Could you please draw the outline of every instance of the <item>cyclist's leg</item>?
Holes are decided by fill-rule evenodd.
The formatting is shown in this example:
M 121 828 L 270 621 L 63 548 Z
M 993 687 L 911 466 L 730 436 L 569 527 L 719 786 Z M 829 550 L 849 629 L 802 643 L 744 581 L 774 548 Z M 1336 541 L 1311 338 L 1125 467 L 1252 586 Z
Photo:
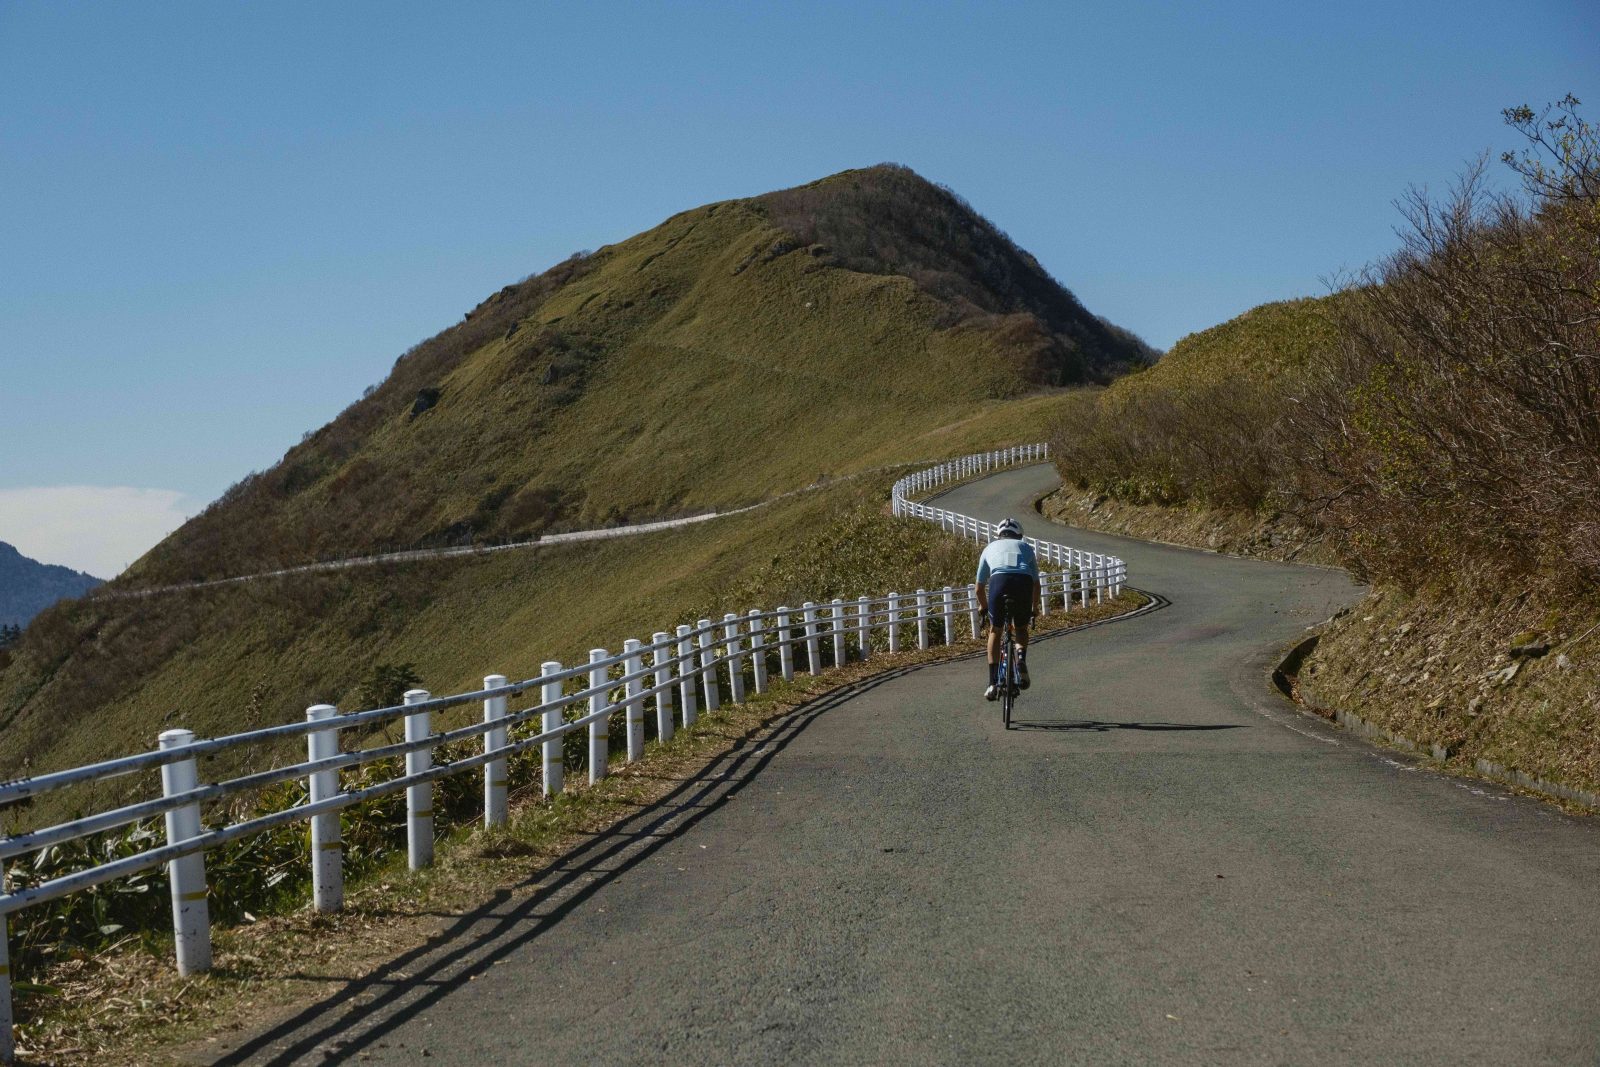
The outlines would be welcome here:
M 1027 652 L 1030 634 L 1031 616 L 1031 602 L 1025 602 L 1025 606 L 1013 616 L 1013 629 L 1015 636 L 1017 651 L 1017 659 L 1016 674 L 1019 687 L 1026 690 L 1031 684 L 1027 661 Z
M 985 697 L 990 700 L 995 699 L 1001 647 L 1001 632 L 1004 620 L 1003 591 L 998 580 L 999 575 L 991 578 L 986 590 L 990 628 L 986 645 L 987 679 Z
M 1024 653 L 1028 645 L 1031 625 L 1034 618 L 1034 611 L 1035 599 L 1031 596 L 1024 600 L 1014 615 L 1017 640 L 1019 647 Z M 1037 584 L 1034 580 L 1030 585 L 1030 593 L 1037 593 Z

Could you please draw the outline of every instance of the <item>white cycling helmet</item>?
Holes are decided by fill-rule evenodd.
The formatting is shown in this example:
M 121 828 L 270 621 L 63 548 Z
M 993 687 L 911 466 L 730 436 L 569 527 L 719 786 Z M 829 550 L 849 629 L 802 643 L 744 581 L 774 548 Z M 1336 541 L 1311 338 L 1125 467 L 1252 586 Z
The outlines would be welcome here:
M 1013 518 L 1006 518 L 1000 522 L 996 528 L 996 537 L 1022 538 L 1022 528 L 1019 522 Z

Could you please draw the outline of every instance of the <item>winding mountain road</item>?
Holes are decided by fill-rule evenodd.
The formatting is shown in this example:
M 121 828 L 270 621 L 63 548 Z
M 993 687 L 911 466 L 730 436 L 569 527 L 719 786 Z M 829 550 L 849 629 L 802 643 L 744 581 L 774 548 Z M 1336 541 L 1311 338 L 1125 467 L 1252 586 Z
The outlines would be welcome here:
M 1134 582 L 1169 602 L 1142 616 L 1039 642 L 1030 658 L 1035 686 L 1018 702 L 1025 729 L 1002 731 L 996 706 L 980 701 L 982 665 L 971 659 L 880 676 L 821 700 L 563 861 L 532 890 L 455 921 L 431 946 L 221 1053 L 220 1063 L 360 1062 L 460 1064 L 583 1063 L 1591 1064 L 1600 1059 L 1600 829 L 1533 801 L 1435 774 L 1296 713 L 1267 687 L 1274 654 L 1360 592 L 1338 571 L 1239 560 L 1056 527 L 1049 537 L 1127 558 Z M 1000 473 L 947 493 L 948 506 L 983 518 L 1019 514 L 1031 534 L 1045 531 L 1028 502 L 1054 482 L 1048 467 Z

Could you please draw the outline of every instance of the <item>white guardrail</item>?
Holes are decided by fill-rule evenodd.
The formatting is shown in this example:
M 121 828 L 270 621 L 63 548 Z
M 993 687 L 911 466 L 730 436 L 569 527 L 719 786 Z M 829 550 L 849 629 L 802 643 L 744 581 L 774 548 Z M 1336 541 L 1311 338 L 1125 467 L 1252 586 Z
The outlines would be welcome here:
M 619 654 L 596 648 L 581 666 L 545 661 L 536 677 L 514 682 L 499 674 L 486 676 L 481 690 L 441 697 L 412 689 L 397 706 L 347 713 L 324 703 L 307 708 L 306 720 L 204 740 L 181 728 L 162 732 L 155 750 L 0 784 L 0 807 L 67 786 L 160 767 L 163 796 L 0 839 L 0 1062 L 14 1061 L 8 931 L 11 913 L 158 866 L 168 865 L 178 971 L 186 976 L 210 969 L 211 945 L 205 851 L 285 824 L 309 820 L 313 907 L 322 912 L 339 911 L 344 901 L 340 811 L 401 790 L 406 791 L 408 858 L 412 870 L 432 864 L 434 840 L 432 782 L 474 770 L 483 775 L 485 826 L 503 825 L 507 818 L 507 757 L 541 747 L 545 796 L 564 790 L 563 738 L 572 731 L 587 730 L 589 783 L 607 776 L 611 715 L 625 717 L 627 761 L 644 755 L 646 702 L 651 702 L 659 739 L 695 722 L 700 707 L 717 711 L 726 699 L 736 704 L 767 689 L 772 671 L 791 681 L 799 659 L 809 674 L 869 657 L 873 631 L 885 631 L 889 653 L 901 651 L 904 630 L 914 626 L 916 648 L 955 642 L 958 618 L 976 639 L 980 624 L 975 585 L 757 610 L 653 634 L 651 642 L 628 639 Z M 10 892 L 4 881 L 5 861 L 68 841 L 159 816 L 165 819 L 166 844 Z M 1048 446 L 1026 445 L 963 457 L 903 478 L 892 487 L 893 513 L 933 521 L 957 535 L 986 543 L 993 535 L 992 523 L 913 501 L 912 495 L 991 471 L 1044 460 Z M 1043 597 L 1069 610 L 1118 595 L 1127 576 L 1123 561 L 1029 538 L 1043 564 Z M 307 738 L 308 761 L 210 784 L 199 783 L 197 757 L 298 735 Z M 201 805 L 293 779 L 308 781 L 308 800 L 290 808 L 207 830 L 202 824 Z M 340 731 L 403 719 L 405 741 L 341 753 Z M 344 790 L 339 772 L 365 763 L 404 755 L 404 775 L 365 788 Z M 432 712 L 482 701 L 483 722 L 435 733 Z M 435 766 L 437 746 L 481 736 L 483 752 Z M 513 711 L 509 703 L 520 696 L 535 702 Z M 534 730 L 531 736 L 512 738 L 516 727 Z

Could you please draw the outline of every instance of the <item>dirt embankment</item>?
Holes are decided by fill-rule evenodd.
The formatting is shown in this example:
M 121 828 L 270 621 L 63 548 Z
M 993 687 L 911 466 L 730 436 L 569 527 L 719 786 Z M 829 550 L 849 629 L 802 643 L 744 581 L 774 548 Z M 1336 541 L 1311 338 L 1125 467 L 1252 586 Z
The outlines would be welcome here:
M 1298 677 L 1298 696 L 1315 710 L 1345 709 L 1427 746 L 1441 744 L 1449 753 L 1448 762 L 1470 769 L 1478 758 L 1578 788 L 1593 790 L 1600 784 L 1600 627 L 1591 612 L 1551 610 L 1526 596 L 1474 597 L 1408 596 L 1393 590 L 1377 590 L 1352 611 L 1332 619 Z
M 1289 517 L 1188 507 L 1131 504 L 1095 492 L 1063 487 L 1040 502 L 1040 510 L 1048 519 L 1068 525 L 1253 558 L 1331 565 L 1338 562 L 1326 544 Z

